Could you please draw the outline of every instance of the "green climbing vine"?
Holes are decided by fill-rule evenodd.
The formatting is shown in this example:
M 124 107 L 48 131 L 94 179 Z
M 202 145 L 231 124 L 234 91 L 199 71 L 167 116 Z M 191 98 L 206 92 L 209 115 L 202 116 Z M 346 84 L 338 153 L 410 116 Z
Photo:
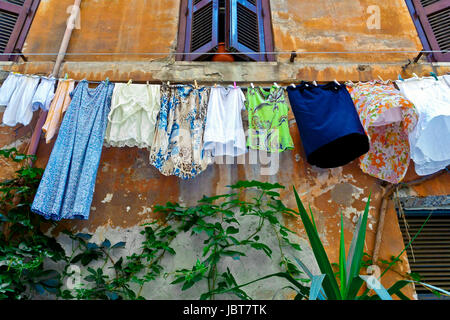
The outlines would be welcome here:
M 53 237 L 42 231 L 57 223 L 48 221 L 30 211 L 31 205 L 42 175 L 43 169 L 31 167 L 28 160 L 35 158 L 18 153 L 16 149 L 0 150 L 0 157 L 23 164 L 14 178 L 0 182 L 0 299 L 32 299 L 35 295 L 47 293 L 57 299 L 143 299 L 144 288 L 157 279 L 171 278 L 171 283 L 183 292 L 202 282 L 206 283 L 207 291 L 200 294 L 199 299 L 214 299 L 224 291 L 241 299 L 252 299 L 237 282 L 238 274 L 233 274 L 229 267 L 225 267 L 225 259 L 240 260 L 253 250 L 263 252 L 270 263 L 275 259 L 280 268 L 280 274 L 307 292 L 307 287 L 303 287 L 302 273 L 284 253 L 288 248 L 297 251 L 301 250 L 298 244 L 292 242 L 288 236 L 295 233 L 283 225 L 282 219 L 294 213 L 281 202 L 278 190 L 285 188 L 278 184 L 242 181 L 230 187 L 233 193 L 200 199 L 197 206 L 185 207 L 175 203 L 168 203 L 163 206 L 155 206 L 155 211 L 164 214 L 164 220 L 141 225 L 142 243 L 131 255 L 121 255 L 121 251 L 128 245 L 124 242 L 112 243 L 106 238 L 99 244 L 92 241 L 92 235 L 65 230 L 61 233 L 68 238 L 70 245 L 63 246 Z M 199 238 L 204 246 L 192 249 L 192 254 L 199 252 L 195 265 L 188 269 L 165 270 L 164 257 L 177 255 L 172 243 L 182 233 L 188 234 L 192 240 Z M 271 231 L 278 244 L 274 247 L 260 235 L 264 228 Z M 240 223 L 249 218 L 249 226 L 243 228 Z M 251 192 L 254 196 L 246 200 Z

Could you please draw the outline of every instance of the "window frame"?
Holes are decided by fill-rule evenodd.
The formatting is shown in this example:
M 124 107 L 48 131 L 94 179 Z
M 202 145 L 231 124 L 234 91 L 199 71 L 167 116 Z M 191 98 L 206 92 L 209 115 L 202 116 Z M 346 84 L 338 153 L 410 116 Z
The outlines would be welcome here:
M 38 7 L 40 3 L 40 0 L 25 0 L 23 7 L 15 4 L 0 0 L 0 9 L 7 12 L 11 12 L 17 14 L 18 16 L 15 26 L 11 34 L 7 44 L 5 48 L 5 53 L 17 53 L 21 52 L 33 20 L 36 14 Z M 0 55 L 0 61 L 17 61 L 20 56 L 14 55 Z
M 426 7 L 423 6 L 420 0 L 405 0 L 406 3 L 422 44 L 425 51 L 436 51 L 441 50 L 435 34 L 429 21 L 428 16 L 433 13 L 443 10 L 450 6 L 450 0 L 443 0 Z M 444 53 L 434 52 L 427 55 L 429 61 L 444 62 L 450 62 L 450 53 Z
M 262 27 L 262 31 L 264 43 L 261 47 L 266 48 L 262 52 L 270 52 L 263 54 L 252 54 L 247 56 L 251 62 L 258 61 L 262 61 L 271 62 L 276 61 L 275 55 L 270 53 L 274 51 L 274 41 L 272 19 L 270 3 L 270 0 L 257 0 L 260 5 L 257 9 L 263 20 Z M 189 7 L 189 2 L 194 0 L 180 0 L 179 21 L 177 47 L 175 57 L 176 61 L 196 61 L 202 54 L 185 56 L 183 53 L 188 51 L 185 46 L 191 41 L 187 38 L 192 35 L 186 29 L 191 25 L 188 20 L 190 16 Z M 231 11 L 230 6 L 231 0 L 226 0 L 227 12 L 225 31 L 226 45 L 230 45 L 231 21 L 230 13 Z M 212 29 L 213 27 L 213 32 L 217 32 L 219 26 L 213 22 Z

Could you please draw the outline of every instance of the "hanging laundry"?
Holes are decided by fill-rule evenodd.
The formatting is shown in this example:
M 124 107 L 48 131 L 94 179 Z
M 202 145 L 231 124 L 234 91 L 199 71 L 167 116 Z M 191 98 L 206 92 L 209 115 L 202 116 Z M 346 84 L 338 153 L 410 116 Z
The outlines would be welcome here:
M 408 100 L 394 87 L 393 83 L 389 82 L 372 81 L 366 83 L 348 84 L 347 88 L 354 102 L 364 128 L 370 139 L 370 151 L 360 158 L 360 166 L 363 172 L 391 183 L 396 184 L 402 181 L 408 169 L 410 160 L 410 148 L 408 140 L 408 135 L 416 126 L 418 119 L 418 114 L 416 109 L 412 103 Z
M 448 86 L 450 87 L 450 75 L 444 75 L 443 77 Z
M 369 148 L 369 140 L 362 126 L 351 97 L 344 84 L 330 83 L 316 86 L 311 83 L 303 82 L 295 87 L 289 86 L 287 89 L 290 101 L 299 129 L 304 149 L 309 163 L 321 168 L 332 168 L 345 165 L 368 152 Z
M 422 78 L 414 78 L 396 82 L 401 91 L 407 98 L 413 102 L 419 114 L 419 119 L 416 127 L 409 135 L 409 140 L 411 151 L 411 157 L 415 164 L 415 171 L 419 176 L 429 175 L 446 168 L 450 163 L 450 90 L 443 77 L 438 77 L 438 81 L 433 77 L 426 77 Z
M 40 76 L 21 75 L 16 87 L 7 105 L 7 107 L 3 115 L 3 124 L 13 127 L 20 123 L 26 126 L 31 122 L 33 115 L 32 103 L 32 99 L 35 93 L 38 86 L 40 80 Z
M 0 88 L 0 106 L 6 106 L 8 105 L 15 90 L 22 79 L 23 76 L 21 74 L 13 73 L 9 73 L 8 77 L 5 80 Z
M 239 87 L 235 88 L 231 86 L 227 88 L 221 87 L 212 88 L 210 93 L 204 137 L 204 150 L 211 152 L 211 156 L 227 156 L 236 157 L 247 153 L 245 134 L 242 122 L 241 112 L 245 109 L 244 103 L 245 97 L 242 91 Z
M 286 102 L 284 89 L 273 85 L 268 92 L 262 88 L 248 88 L 247 93 L 247 100 L 246 104 L 248 112 L 249 126 L 249 131 L 248 135 L 247 146 L 253 149 L 263 150 L 269 152 L 281 152 L 287 150 L 294 149 L 293 141 L 289 129 L 288 114 L 289 108 Z
M 72 101 L 62 122 L 57 139 L 33 202 L 31 210 L 47 219 L 57 220 L 68 219 L 88 219 L 95 186 L 95 182 L 101 154 L 114 85 L 104 81 L 93 89 L 89 89 L 87 80 L 82 80 L 71 95 Z
M 105 138 L 105 143 L 107 146 L 120 147 L 128 146 L 129 147 L 150 148 L 152 144 L 154 136 L 157 115 L 160 109 L 160 85 L 155 85 L 133 84 L 117 83 L 115 86 L 112 101 L 111 110 L 108 117 L 108 125 Z
M 150 154 L 150 162 L 164 175 L 174 175 L 184 179 L 192 178 L 203 172 L 212 161 L 208 154 L 203 152 L 203 134 L 205 126 L 210 89 L 205 87 L 195 88 L 190 85 L 179 85 L 171 86 L 163 85 L 161 89 L 161 109 L 158 116 L 155 134 Z
M 41 77 L 41 81 L 33 97 L 32 102 L 32 110 L 35 111 L 40 108 L 45 111 L 48 111 L 52 100 L 53 100 L 55 93 L 55 87 L 56 79 L 52 77 L 52 78 Z
M 70 93 L 74 90 L 75 84 L 75 80 L 61 80 L 58 84 L 54 98 L 51 103 L 49 107 L 49 111 L 47 116 L 46 121 L 42 129 L 45 134 L 46 141 L 47 145 L 51 141 L 58 129 L 60 123 L 63 117 L 63 114 L 67 109 L 71 101 Z

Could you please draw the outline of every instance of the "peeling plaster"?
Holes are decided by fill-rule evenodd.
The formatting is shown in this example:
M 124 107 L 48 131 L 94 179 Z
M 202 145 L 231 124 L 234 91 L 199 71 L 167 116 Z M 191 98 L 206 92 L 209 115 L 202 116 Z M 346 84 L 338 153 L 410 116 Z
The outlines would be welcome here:
M 107 203 L 111 202 L 112 198 L 113 200 L 113 194 L 111 193 L 107 193 L 109 194 L 106 194 L 105 198 L 100 202 L 103 203 Z

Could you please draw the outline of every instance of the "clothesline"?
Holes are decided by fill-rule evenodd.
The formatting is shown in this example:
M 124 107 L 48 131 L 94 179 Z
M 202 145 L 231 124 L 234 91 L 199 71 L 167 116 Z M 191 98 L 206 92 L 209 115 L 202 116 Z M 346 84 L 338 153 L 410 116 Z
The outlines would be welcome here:
M 449 53 L 450 50 L 423 50 L 419 51 L 415 50 L 394 50 L 392 51 L 386 50 L 376 51 L 279 51 L 249 52 L 226 52 L 231 55 L 254 54 L 268 54 L 272 55 L 295 54 L 389 54 L 396 53 L 394 54 L 409 53 Z M 31 53 L 28 52 L 24 53 L 0 53 L 0 56 L 20 56 L 24 55 L 31 56 L 54 56 L 63 55 L 67 56 L 72 55 L 198 55 L 198 52 L 140 52 L 142 53 L 133 52 L 70 52 L 62 54 L 58 52 L 52 53 Z M 206 52 L 201 55 L 221 55 L 224 53 L 214 52 Z
M 21 74 L 26 76 L 35 77 L 40 77 L 46 79 L 53 79 L 59 82 L 69 80 L 76 82 L 86 81 L 87 83 L 94 84 L 100 84 L 105 81 L 115 83 L 128 83 L 123 81 L 110 81 L 108 77 L 103 81 L 95 81 L 84 79 L 80 80 L 72 79 L 67 78 L 69 77 L 61 78 L 51 77 L 43 75 L 35 75 Z M 259 87 L 263 89 L 270 89 L 273 87 L 262 87 L 257 85 L 255 86 L 253 82 L 245 81 L 240 82 L 246 83 L 250 83 L 250 87 L 247 87 L 238 86 L 239 81 L 234 81 L 234 87 L 238 87 L 244 90 L 248 90 L 251 86 L 253 88 Z M 171 83 L 170 81 L 164 81 L 139 81 L 135 84 L 146 84 L 144 83 L 155 85 L 170 85 Z M 305 82 L 307 86 L 317 86 L 321 85 L 321 82 L 302 80 L 298 80 L 294 82 Z M 296 83 L 291 83 L 290 85 L 280 86 L 275 81 L 272 85 L 278 88 L 286 89 L 290 87 L 296 87 Z M 202 88 L 208 88 L 225 87 L 216 83 L 213 85 L 200 85 Z M 364 82 L 376 81 L 380 80 L 383 82 L 393 82 L 395 81 L 390 79 L 384 80 L 379 75 L 379 79 L 369 80 Z M 434 72 L 430 72 L 430 76 L 435 78 L 437 81 L 437 76 Z M 196 79 L 191 85 L 197 88 L 198 84 Z M 186 85 L 186 81 L 182 83 L 172 83 L 174 85 Z M 220 81 L 220 83 L 226 82 L 231 84 L 227 86 L 233 86 L 231 81 Z M 334 78 L 334 82 L 338 85 L 342 84 Z M 354 83 L 350 80 L 344 82 L 344 84 L 350 83 L 350 84 Z M 404 80 L 399 74 L 398 80 Z M 419 78 L 414 72 L 413 74 L 415 78 Z M 133 80 L 128 80 L 129 83 L 135 83 L 131 81 Z M 20 74 L 16 72 L 12 72 L 10 73 Z M 212 81 L 206 81 L 210 83 L 214 81 Z M 267 81 L 263 81 L 263 83 L 267 83 Z M 329 81 L 321 81 L 324 82 L 331 82 Z

